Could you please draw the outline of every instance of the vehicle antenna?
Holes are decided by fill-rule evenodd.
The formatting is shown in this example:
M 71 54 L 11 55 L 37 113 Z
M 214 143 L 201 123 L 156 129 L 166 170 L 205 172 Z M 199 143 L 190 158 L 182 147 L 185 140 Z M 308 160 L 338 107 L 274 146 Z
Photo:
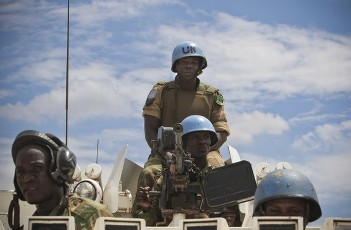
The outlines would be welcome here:
M 66 47 L 67 51 L 66 58 L 66 109 L 66 120 L 65 135 L 66 139 L 65 140 L 66 146 L 68 146 L 68 104 L 69 80 L 69 23 L 70 25 L 69 20 L 69 0 L 67 2 L 68 6 L 67 4 L 67 42 Z

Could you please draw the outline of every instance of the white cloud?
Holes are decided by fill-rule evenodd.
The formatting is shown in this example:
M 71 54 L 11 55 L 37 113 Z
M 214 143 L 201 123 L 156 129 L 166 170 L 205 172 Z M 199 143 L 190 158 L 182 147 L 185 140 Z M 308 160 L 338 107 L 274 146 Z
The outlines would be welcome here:
M 314 130 L 302 135 L 300 139 L 296 140 L 293 145 L 300 153 L 304 158 L 304 162 L 296 162 L 296 168 L 309 177 L 315 186 L 321 201 L 326 205 L 341 202 L 343 203 L 350 202 L 349 197 L 344 194 L 351 194 L 351 188 L 346 183 L 348 177 L 351 173 L 351 168 L 349 167 L 351 163 L 351 156 L 350 152 L 351 146 L 350 141 L 351 125 L 351 121 L 348 120 L 337 124 L 326 124 L 316 126 Z
M 71 8 L 72 16 L 80 26 L 87 27 L 97 27 L 106 21 L 116 21 L 120 20 L 124 21 L 131 18 L 140 16 L 145 14 L 145 8 L 150 7 L 162 5 L 171 5 L 176 3 L 178 1 L 163 1 L 157 0 L 145 1 L 141 0 L 135 1 L 115 1 L 103 0 L 105 1 L 98 0 L 94 0 L 87 4 L 72 4 Z
M 25 121 L 29 122 L 33 124 L 39 123 L 46 119 L 54 119 L 59 117 L 63 115 L 65 110 L 64 101 L 65 103 L 64 91 L 55 89 L 47 93 L 40 94 L 31 99 L 26 105 L 26 103 L 18 102 L 14 104 L 8 104 L 0 106 L 0 117 L 7 120 L 16 120 Z
M 341 124 L 325 124 L 316 126 L 314 130 L 304 134 L 298 139 L 293 143 L 293 147 L 297 149 L 302 152 L 318 151 L 322 153 L 325 153 L 337 151 L 347 152 L 351 149 L 351 145 L 350 141 L 351 135 L 351 121 L 349 120 L 339 123 Z
M 264 134 L 275 135 L 281 135 L 285 131 L 289 130 L 289 125 L 281 116 L 270 113 L 265 113 L 258 111 L 254 111 L 252 112 L 247 112 L 239 114 L 229 114 L 230 120 L 230 127 L 233 132 L 229 138 L 235 143 L 245 144 L 249 144 L 253 142 L 255 136 Z
M 12 90 L 3 89 L 5 90 L 0 90 L 0 99 L 2 99 L 15 94 L 14 93 Z
M 316 189 L 318 197 L 321 203 L 326 206 L 330 204 L 343 203 L 351 202 L 349 197 L 344 194 L 350 194 L 351 190 L 350 186 L 347 186 L 348 176 L 351 172 L 349 165 L 351 164 L 350 155 L 348 152 L 344 153 L 337 153 L 333 152 L 335 153 L 325 156 L 317 156 L 313 158 L 308 159 L 303 163 L 295 163 L 296 169 L 306 175 L 311 181 L 314 185 Z

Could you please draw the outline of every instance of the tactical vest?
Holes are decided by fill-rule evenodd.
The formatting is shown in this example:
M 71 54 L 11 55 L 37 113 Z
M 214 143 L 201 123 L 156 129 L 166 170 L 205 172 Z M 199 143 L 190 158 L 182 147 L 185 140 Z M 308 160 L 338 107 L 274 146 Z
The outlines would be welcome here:
M 161 125 L 169 127 L 174 125 L 175 123 L 179 123 L 186 117 L 190 115 L 201 115 L 211 120 L 211 116 L 214 106 L 223 106 L 223 98 L 218 89 L 201 82 L 197 85 L 197 90 L 186 90 L 176 87 L 175 81 L 171 81 L 169 82 L 158 82 L 157 85 L 161 86 L 161 98 L 160 105 L 162 113 L 161 118 Z

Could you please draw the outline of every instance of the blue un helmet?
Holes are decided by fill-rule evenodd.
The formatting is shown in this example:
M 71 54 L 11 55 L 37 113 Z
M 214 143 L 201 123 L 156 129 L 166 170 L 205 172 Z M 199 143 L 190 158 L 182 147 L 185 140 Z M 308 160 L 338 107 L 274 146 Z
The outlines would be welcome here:
M 262 206 L 265 202 L 279 198 L 288 198 L 286 197 L 303 198 L 308 202 L 309 206 L 309 217 L 308 222 L 312 222 L 316 220 L 321 217 L 322 213 L 317 196 L 315 189 L 313 185 L 309 179 L 301 173 L 295 170 L 291 169 L 280 169 L 272 172 L 266 175 L 258 185 L 255 193 L 254 208 L 254 212 L 258 213 L 262 211 Z
M 176 72 L 175 65 L 176 61 L 182 58 L 187 57 L 200 57 L 202 60 L 202 65 L 201 69 L 205 69 L 207 66 L 207 62 L 206 58 L 203 53 L 201 48 L 195 43 L 190 41 L 186 41 L 179 43 L 174 49 L 172 55 L 172 65 L 171 70 L 174 72 Z
M 218 139 L 216 132 L 212 124 L 207 118 L 200 115 L 191 115 L 187 117 L 181 122 L 181 123 L 183 127 L 183 137 L 191 133 L 196 132 L 202 131 L 206 131 L 210 132 L 211 142 L 211 146 L 217 143 Z

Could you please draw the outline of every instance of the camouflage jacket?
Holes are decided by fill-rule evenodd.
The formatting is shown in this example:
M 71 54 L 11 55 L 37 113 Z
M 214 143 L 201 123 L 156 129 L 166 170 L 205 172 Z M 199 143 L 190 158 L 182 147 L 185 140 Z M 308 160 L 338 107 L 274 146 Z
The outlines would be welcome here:
M 76 194 L 72 193 L 69 197 L 67 206 L 64 210 L 61 216 L 73 216 L 75 220 L 75 230 L 92 230 L 94 227 L 96 219 L 100 217 L 113 217 L 112 213 L 104 205 L 94 201 L 80 197 Z M 57 212 L 59 208 L 59 204 L 57 207 L 52 210 L 49 216 L 53 216 L 57 215 Z

